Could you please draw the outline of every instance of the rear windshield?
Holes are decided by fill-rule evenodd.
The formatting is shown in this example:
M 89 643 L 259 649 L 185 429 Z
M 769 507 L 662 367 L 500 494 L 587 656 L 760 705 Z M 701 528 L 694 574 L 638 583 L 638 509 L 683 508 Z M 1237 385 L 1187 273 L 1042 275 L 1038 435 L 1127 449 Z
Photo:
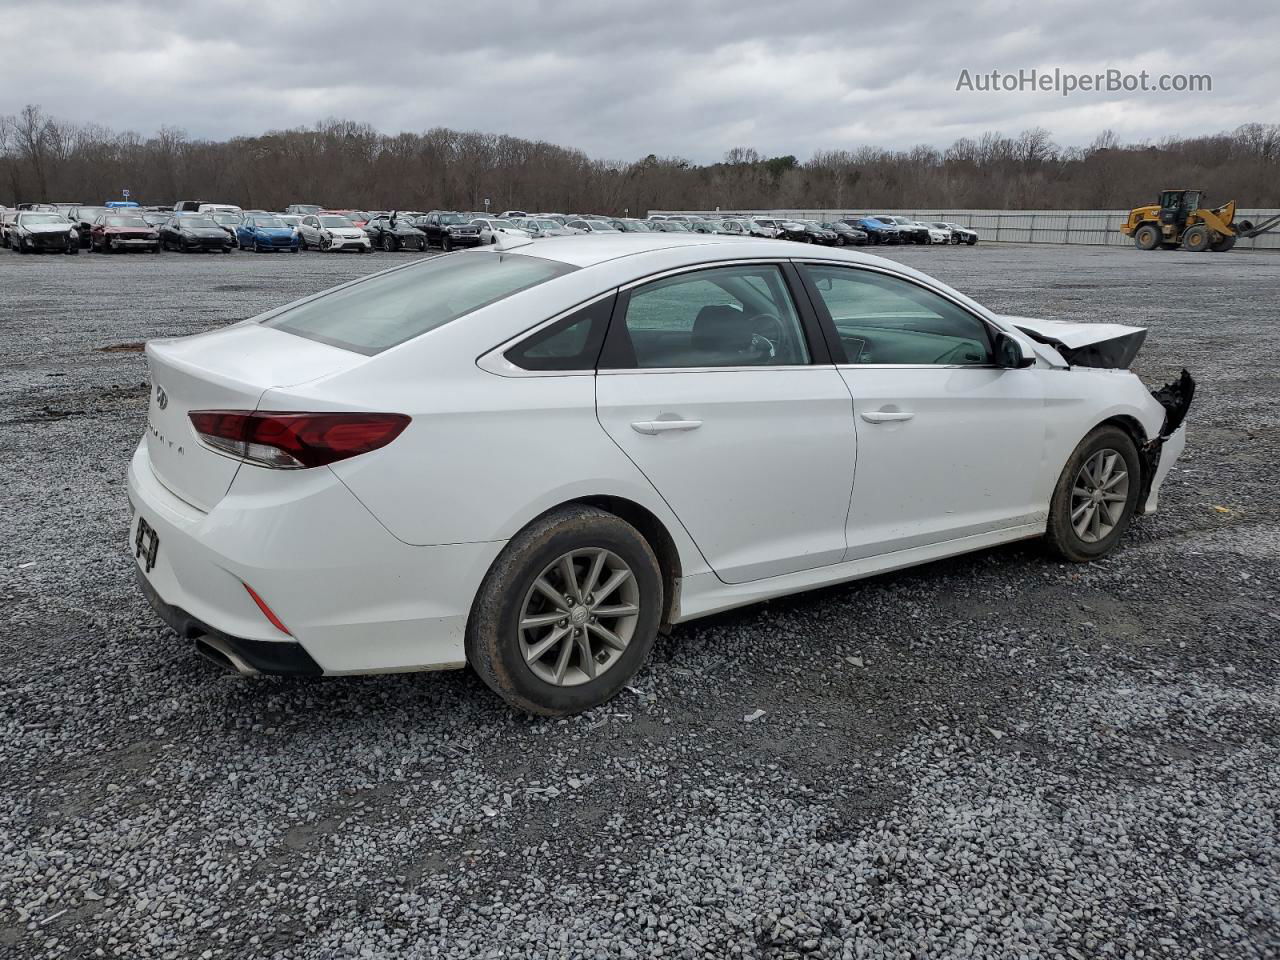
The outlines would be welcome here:
M 427 260 L 352 284 L 263 321 L 263 325 L 367 355 L 374 355 L 516 293 L 577 269 L 571 265 L 526 255 L 483 252 L 451 255 Z

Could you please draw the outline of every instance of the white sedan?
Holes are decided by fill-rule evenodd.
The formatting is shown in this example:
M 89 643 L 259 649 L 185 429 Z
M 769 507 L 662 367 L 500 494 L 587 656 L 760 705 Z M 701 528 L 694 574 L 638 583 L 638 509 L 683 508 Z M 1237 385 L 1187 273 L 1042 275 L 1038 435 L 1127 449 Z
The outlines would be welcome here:
M 344 674 L 471 667 L 516 707 L 548 716 L 578 711 L 607 701 L 643 666 L 659 628 L 731 608 L 1026 538 L 1042 538 L 1059 557 L 1081 562 L 1110 554 L 1134 515 L 1154 510 L 1162 481 L 1185 444 L 1183 422 L 1194 387 L 1189 375 L 1153 394 L 1127 368 L 1146 334 L 1141 328 L 1003 317 L 912 268 L 872 256 L 782 241 L 659 233 L 518 240 L 401 265 L 210 333 L 147 344 L 152 390 L 145 433 L 129 467 L 130 547 L 144 591 L 165 620 L 212 658 L 243 673 Z
M 532 235 L 531 231 L 518 226 L 516 222 L 500 218 L 476 218 L 471 221 L 472 225 L 480 229 L 480 244 L 494 244 L 498 242 L 499 237 L 504 235 L 509 238 L 524 239 L 530 239 Z
M 368 253 L 372 248 L 369 235 L 346 216 L 335 214 L 320 213 L 302 216 L 298 227 L 302 249 L 312 248 L 327 252 L 334 252 L 351 249 L 361 253 Z

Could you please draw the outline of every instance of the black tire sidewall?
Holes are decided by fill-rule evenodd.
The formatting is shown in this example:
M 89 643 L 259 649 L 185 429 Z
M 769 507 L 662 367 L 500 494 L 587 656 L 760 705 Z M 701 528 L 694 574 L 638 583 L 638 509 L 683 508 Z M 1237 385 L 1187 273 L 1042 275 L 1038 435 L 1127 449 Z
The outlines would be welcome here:
M 652 550 L 638 531 L 614 515 L 592 508 L 568 508 L 540 519 L 511 541 L 489 572 L 477 596 L 467 630 L 467 658 L 488 685 L 515 706 L 534 714 L 554 716 L 576 713 L 608 701 L 626 685 L 649 657 L 663 609 L 662 575 Z M 526 593 L 545 568 L 568 551 L 597 547 L 612 551 L 631 567 L 640 592 L 640 616 L 626 651 L 607 672 L 593 680 L 574 686 L 553 686 L 535 675 L 525 662 L 519 648 L 517 625 Z
M 1077 447 L 1064 468 L 1056 487 L 1051 504 L 1047 535 L 1050 545 L 1059 555 L 1074 562 L 1085 562 L 1103 557 L 1112 552 L 1124 535 L 1138 505 L 1138 498 L 1143 487 L 1141 458 L 1132 437 L 1118 426 L 1104 425 L 1091 432 Z M 1095 543 L 1086 542 L 1078 536 L 1070 519 L 1072 489 L 1082 465 L 1094 454 L 1103 449 L 1115 449 L 1124 459 L 1130 480 L 1128 497 L 1120 520 L 1106 537 Z

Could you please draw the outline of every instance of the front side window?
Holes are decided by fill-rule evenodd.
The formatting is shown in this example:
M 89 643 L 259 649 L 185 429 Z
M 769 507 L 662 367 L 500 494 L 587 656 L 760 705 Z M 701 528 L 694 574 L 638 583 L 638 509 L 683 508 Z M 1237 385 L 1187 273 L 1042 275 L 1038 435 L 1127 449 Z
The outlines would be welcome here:
M 810 264 L 805 268 L 819 297 L 830 314 L 850 364 L 950 365 L 961 364 L 988 365 L 993 363 L 990 339 L 985 324 L 972 314 L 939 295 L 906 280 L 854 268 Z
M 576 269 L 568 264 L 525 255 L 484 254 L 429 259 L 405 268 L 378 275 L 297 306 L 264 321 L 263 325 L 370 356 L 427 332 L 481 308 Z
M 625 346 L 617 350 L 616 365 L 643 368 L 672 368 L 788 365 L 809 363 L 809 355 L 799 319 L 779 266 L 766 264 L 718 267 L 661 279 L 632 290 L 625 312 Z

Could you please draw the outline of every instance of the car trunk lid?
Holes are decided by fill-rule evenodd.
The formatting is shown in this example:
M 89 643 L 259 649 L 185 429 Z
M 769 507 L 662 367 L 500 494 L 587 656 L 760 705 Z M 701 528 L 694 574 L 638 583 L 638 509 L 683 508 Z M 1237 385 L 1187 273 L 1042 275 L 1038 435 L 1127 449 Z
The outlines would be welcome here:
M 145 348 L 151 379 L 146 440 L 149 457 L 156 476 L 172 493 L 201 510 L 208 511 L 225 495 L 242 462 L 212 450 L 201 443 L 188 417 L 192 410 L 256 410 L 264 393 L 273 387 L 292 386 L 356 366 L 368 358 L 350 351 L 298 337 L 250 321 L 212 333 L 178 339 L 150 341 Z

